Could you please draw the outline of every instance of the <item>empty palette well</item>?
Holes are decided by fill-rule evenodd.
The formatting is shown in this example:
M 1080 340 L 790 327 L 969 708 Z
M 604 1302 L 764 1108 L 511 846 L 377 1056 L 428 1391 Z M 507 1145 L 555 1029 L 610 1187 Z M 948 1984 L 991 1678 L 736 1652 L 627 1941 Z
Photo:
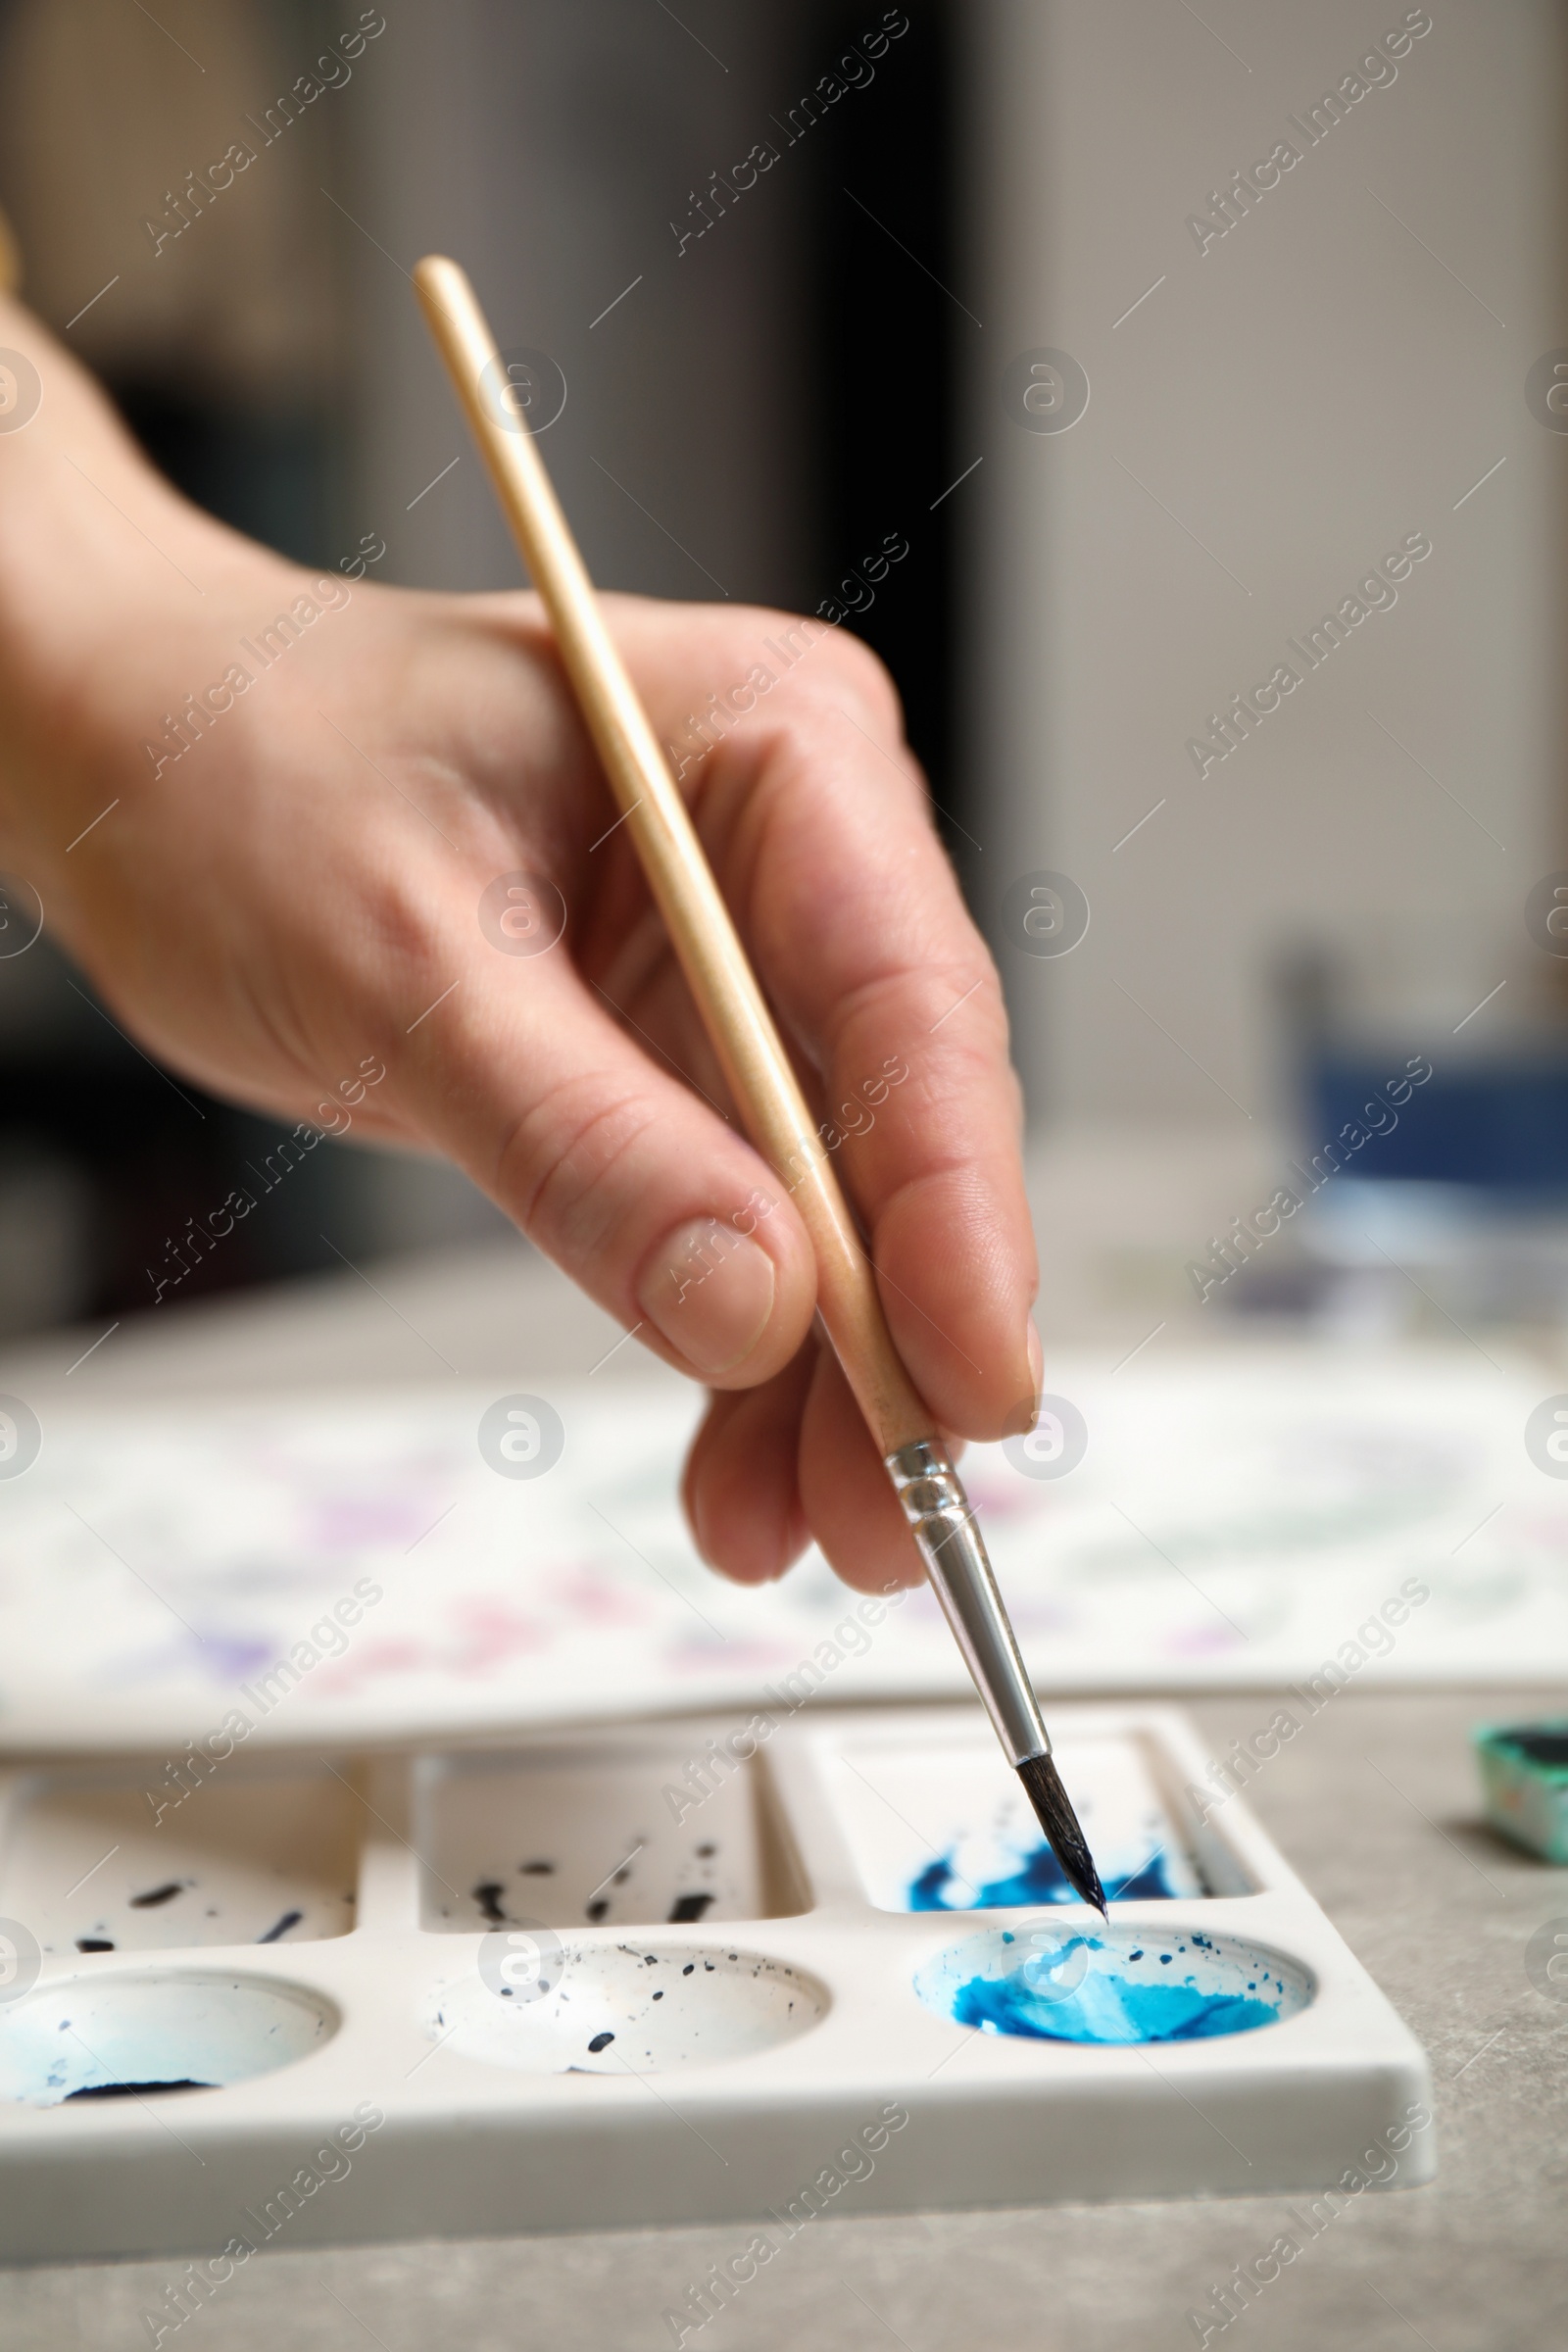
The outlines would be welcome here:
M 420 1924 L 447 1933 L 536 1923 L 555 1930 L 730 1922 L 790 1915 L 805 1907 L 804 1894 L 757 1767 L 749 1763 L 710 1773 L 710 1793 L 694 1802 L 690 1747 L 608 1743 L 595 1752 L 545 1750 L 526 1758 L 430 1758 L 419 1770 L 416 1843 L 424 1860 Z

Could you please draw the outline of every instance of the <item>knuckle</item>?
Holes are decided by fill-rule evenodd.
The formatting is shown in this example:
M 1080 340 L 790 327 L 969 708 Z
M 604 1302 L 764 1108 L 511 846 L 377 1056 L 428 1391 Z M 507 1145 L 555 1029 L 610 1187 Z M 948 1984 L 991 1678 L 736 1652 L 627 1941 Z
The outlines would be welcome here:
M 814 670 L 801 680 L 804 695 L 811 701 L 829 701 L 841 707 L 847 699 L 855 705 L 859 715 L 896 744 L 903 743 L 903 704 L 893 680 L 881 658 L 859 639 L 840 627 L 813 647 Z
M 624 1223 L 628 1161 L 636 1156 L 659 1120 L 656 1106 L 647 1098 L 615 1089 L 598 1072 L 564 1078 L 522 1113 L 503 1143 L 497 1166 L 497 1188 L 503 1200 L 515 1202 L 514 1213 L 523 1230 L 556 1254 L 602 1253 Z M 646 1201 L 647 1185 L 638 1188 Z
M 777 668 L 777 654 L 782 650 L 789 665 L 775 683 L 788 699 L 811 702 L 829 695 L 841 700 L 846 692 L 855 696 L 866 715 L 898 732 L 902 726 L 902 704 L 891 675 L 878 656 L 858 637 L 822 619 L 766 608 L 758 608 L 723 615 L 733 635 L 735 656 L 756 660 L 760 641 L 774 649 L 766 658 Z
M 902 723 L 902 704 L 891 674 L 880 657 L 858 637 L 840 629 L 836 631 L 827 649 L 827 664 L 880 715 Z

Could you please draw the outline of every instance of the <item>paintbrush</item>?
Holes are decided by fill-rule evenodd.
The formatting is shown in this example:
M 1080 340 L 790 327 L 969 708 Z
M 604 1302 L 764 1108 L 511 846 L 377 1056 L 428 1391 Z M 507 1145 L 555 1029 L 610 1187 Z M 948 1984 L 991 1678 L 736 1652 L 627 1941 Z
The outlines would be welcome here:
M 605 624 L 592 586 L 466 272 L 449 259 L 427 256 L 412 273 L 427 324 L 449 372 L 530 576 L 550 616 L 565 670 L 736 1105 L 753 1141 L 788 1189 L 814 1245 L 820 1317 L 903 1506 L 926 1571 L 986 1708 L 1063 1872 L 1081 1897 L 1104 1912 L 1104 1896 L 1088 1846 L 1052 1756 L 1051 1744 L 965 1493 L 939 1430 L 897 1354 L 861 1240 L 658 739 Z

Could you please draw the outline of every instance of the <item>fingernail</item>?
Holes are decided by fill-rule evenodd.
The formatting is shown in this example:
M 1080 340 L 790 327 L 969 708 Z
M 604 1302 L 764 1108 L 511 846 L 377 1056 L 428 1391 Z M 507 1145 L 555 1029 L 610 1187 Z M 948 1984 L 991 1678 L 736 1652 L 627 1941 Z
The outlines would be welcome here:
M 1034 1401 L 1037 1408 L 1043 1389 L 1044 1367 L 1042 1342 L 1033 1321 L 1030 1317 L 1026 1322 L 1026 1346 L 1030 1369 Z
M 762 1334 L 772 1310 L 775 1292 L 773 1260 L 758 1245 L 715 1218 L 690 1220 L 667 1235 L 649 1256 L 637 1296 L 644 1314 L 694 1369 L 709 1379 L 721 1376 L 747 1357 Z

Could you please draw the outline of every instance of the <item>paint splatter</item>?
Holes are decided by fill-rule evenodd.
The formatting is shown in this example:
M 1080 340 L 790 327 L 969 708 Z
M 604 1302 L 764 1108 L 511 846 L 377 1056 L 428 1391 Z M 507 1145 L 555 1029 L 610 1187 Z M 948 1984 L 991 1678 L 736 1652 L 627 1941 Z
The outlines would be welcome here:
M 176 1881 L 167 1883 L 150 1890 L 135 1894 L 129 1898 L 131 1907 L 142 1908 L 160 1907 L 180 1893 L 185 1883 Z
M 590 2053 L 599 2054 L 615 2038 L 614 2032 L 606 2030 L 589 2040 L 588 2047 Z
M 693 1924 L 702 1920 L 708 1910 L 716 1898 L 711 1892 L 689 1892 L 676 1897 L 673 1906 L 668 1914 L 668 1924 Z
M 78 1952 L 87 1953 L 113 1951 L 116 1947 L 112 1939 L 100 1937 L 85 1936 L 76 1938 L 76 1948 Z
M 471 1897 L 479 1907 L 485 1920 L 492 1925 L 503 1925 L 507 1923 L 507 1915 L 503 1907 L 501 1898 L 504 1890 L 501 1883 L 487 1881 L 475 1885 L 471 1891 Z
M 271 1943 L 280 1940 L 291 1929 L 299 1924 L 305 1915 L 301 1910 L 293 1909 L 286 1912 L 264 1934 L 257 1940 L 261 1943 Z

